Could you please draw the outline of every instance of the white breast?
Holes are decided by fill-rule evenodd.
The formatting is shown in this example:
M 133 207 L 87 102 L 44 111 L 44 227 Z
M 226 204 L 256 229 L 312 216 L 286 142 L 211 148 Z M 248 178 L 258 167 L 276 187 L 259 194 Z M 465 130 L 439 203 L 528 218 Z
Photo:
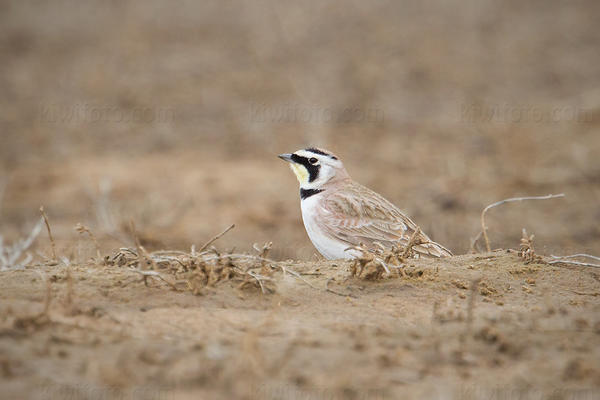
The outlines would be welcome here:
M 355 257 L 355 251 L 344 251 L 350 246 L 346 243 L 326 235 L 320 225 L 322 222 L 318 221 L 318 216 L 326 211 L 321 208 L 320 203 L 323 194 L 315 194 L 301 201 L 302 217 L 306 231 L 311 241 L 317 250 L 327 259 L 351 259 Z

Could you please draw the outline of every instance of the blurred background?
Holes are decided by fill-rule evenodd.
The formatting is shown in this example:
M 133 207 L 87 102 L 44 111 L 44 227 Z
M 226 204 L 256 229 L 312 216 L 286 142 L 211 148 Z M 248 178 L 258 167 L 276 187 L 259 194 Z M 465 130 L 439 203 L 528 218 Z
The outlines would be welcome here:
M 465 253 L 480 229 L 479 212 L 488 204 L 506 197 L 566 193 L 565 199 L 510 204 L 491 210 L 487 216 L 492 247 L 518 247 L 522 227 L 535 234 L 538 252 L 547 254 L 600 253 L 600 34 L 598 1 L 376 1 L 235 2 L 223 1 L 59 1 L 0 1 L 0 233 L 9 241 L 26 235 L 39 218 L 39 206 L 44 205 L 62 255 L 81 261 L 95 252 L 73 227 L 78 223 L 86 225 L 99 239 L 104 253 L 132 243 L 128 221 L 134 221 L 142 243 L 151 249 L 197 247 L 234 222 L 237 227 L 220 240 L 219 247 L 247 250 L 256 242 L 274 241 L 273 258 L 311 259 L 315 253 L 301 222 L 297 182 L 289 169 L 275 155 L 312 145 L 334 150 L 356 180 L 378 191 L 409 214 L 428 234 L 458 254 Z M 50 252 L 45 234 L 36 243 L 42 255 Z

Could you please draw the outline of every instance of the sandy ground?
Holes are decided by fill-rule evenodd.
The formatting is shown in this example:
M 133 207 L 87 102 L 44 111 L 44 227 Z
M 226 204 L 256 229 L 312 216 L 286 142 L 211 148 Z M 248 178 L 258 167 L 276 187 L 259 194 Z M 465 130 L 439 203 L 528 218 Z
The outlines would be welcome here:
M 51 3 L 0 0 L 0 232 L 3 249 L 26 237 L 40 219 L 39 206 L 45 206 L 60 263 L 48 262 L 54 256 L 44 229 L 26 252 L 32 256 L 24 269 L 0 271 L 0 398 L 165 399 L 193 398 L 322 399 L 438 398 L 443 399 L 594 399 L 600 397 L 599 269 L 530 262 L 505 249 L 518 249 L 523 228 L 533 235 L 537 255 L 600 254 L 600 31 L 597 26 L 600 2 L 551 0 L 491 2 L 435 0 L 424 2 L 307 1 L 294 5 L 268 0 L 250 3 L 213 1 L 167 3 L 160 0 L 105 2 L 58 0 Z M 308 240 L 301 221 L 297 181 L 277 154 L 318 145 L 336 152 L 353 178 L 385 196 L 414 219 L 427 234 L 458 255 L 449 260 L 411 262 L 405 274 L 372 281 L 352 276 L 349 264 L 323 261 Z M 220 252 L 254 253 L 253 244 L 274 243 L 268 258 L 302 275 L 307 283 L 278 269 L 270 273 L 273 292 L 264 294 L 254 284 L 240 289 L 237 277 L 194 291 L 150 278 L 147 286 L 125 265 L 105 265 L 100 260 L 138 242 L 149 251 L 196 249 L 232 223 L 236 227 L 215 243 Z M 480 215 L 484 206 L 505 198 L 565 193 L 565 198 L 501 205 L 486 215 L 492 251 L 487 254 L 480 240 L 470 254 L 472 240 L 481 230 Z M 182 278 L 161 269 L 170 283 Z
M 85 264 L 31 267 L 24 271 L 2 272 L 0 282 L 0 360 L 4 398 L 115 398 L 184 399 L 188 398 L 323 399 L 438 398 L 442 399 L 523 398 L 592 399 L 600 395 L 600 273 L 589 268 L 530 263 L 504 251 L 487 254 L 455 257 L 438 261 L 416 261 L 405 267 L 405 275 L 374 281 L 351 277 L 349 263 L 333 262 L 308 263 L 284 262 L 284 267 L 300 273 L 312 286 L 289 274 L 274 274 L 274 293 L 263 294 L 254 286 L 241 290 L 233 280 L 204 288 L 199 295 L 171 290 L 167 284 L 152 280 L 146 287 L 138 275 L 122 267 Z M 50 283 L 45 284 L 38 269 L 44 269 Z M 44 312 L 48 292 L 52 301 Z

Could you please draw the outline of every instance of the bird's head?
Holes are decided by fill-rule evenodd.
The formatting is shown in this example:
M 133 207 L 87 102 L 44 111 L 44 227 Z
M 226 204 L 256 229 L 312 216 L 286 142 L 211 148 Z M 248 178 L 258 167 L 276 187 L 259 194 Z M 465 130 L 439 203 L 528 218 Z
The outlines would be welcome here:
M 301 189 L 319 189 L 324 185 L 329 182 L 346 179 L 350 178 L 341 161 L 332 153 L 326 150 L 313 147 L 299 150 L 293 153 L 280 154 L 278 157 L 290 163 L 290 167 L 295 174 L 299 182 Z

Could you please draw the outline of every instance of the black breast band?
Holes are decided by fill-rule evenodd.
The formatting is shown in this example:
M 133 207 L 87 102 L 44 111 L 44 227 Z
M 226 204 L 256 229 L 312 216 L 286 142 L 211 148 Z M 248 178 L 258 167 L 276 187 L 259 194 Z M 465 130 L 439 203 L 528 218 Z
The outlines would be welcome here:
M 300 196 L 302 200 L 303 200 L 314 195 L 319 193 L 323 191 L 322 189 L 302 189 L 301 187 L 300 192 Z

